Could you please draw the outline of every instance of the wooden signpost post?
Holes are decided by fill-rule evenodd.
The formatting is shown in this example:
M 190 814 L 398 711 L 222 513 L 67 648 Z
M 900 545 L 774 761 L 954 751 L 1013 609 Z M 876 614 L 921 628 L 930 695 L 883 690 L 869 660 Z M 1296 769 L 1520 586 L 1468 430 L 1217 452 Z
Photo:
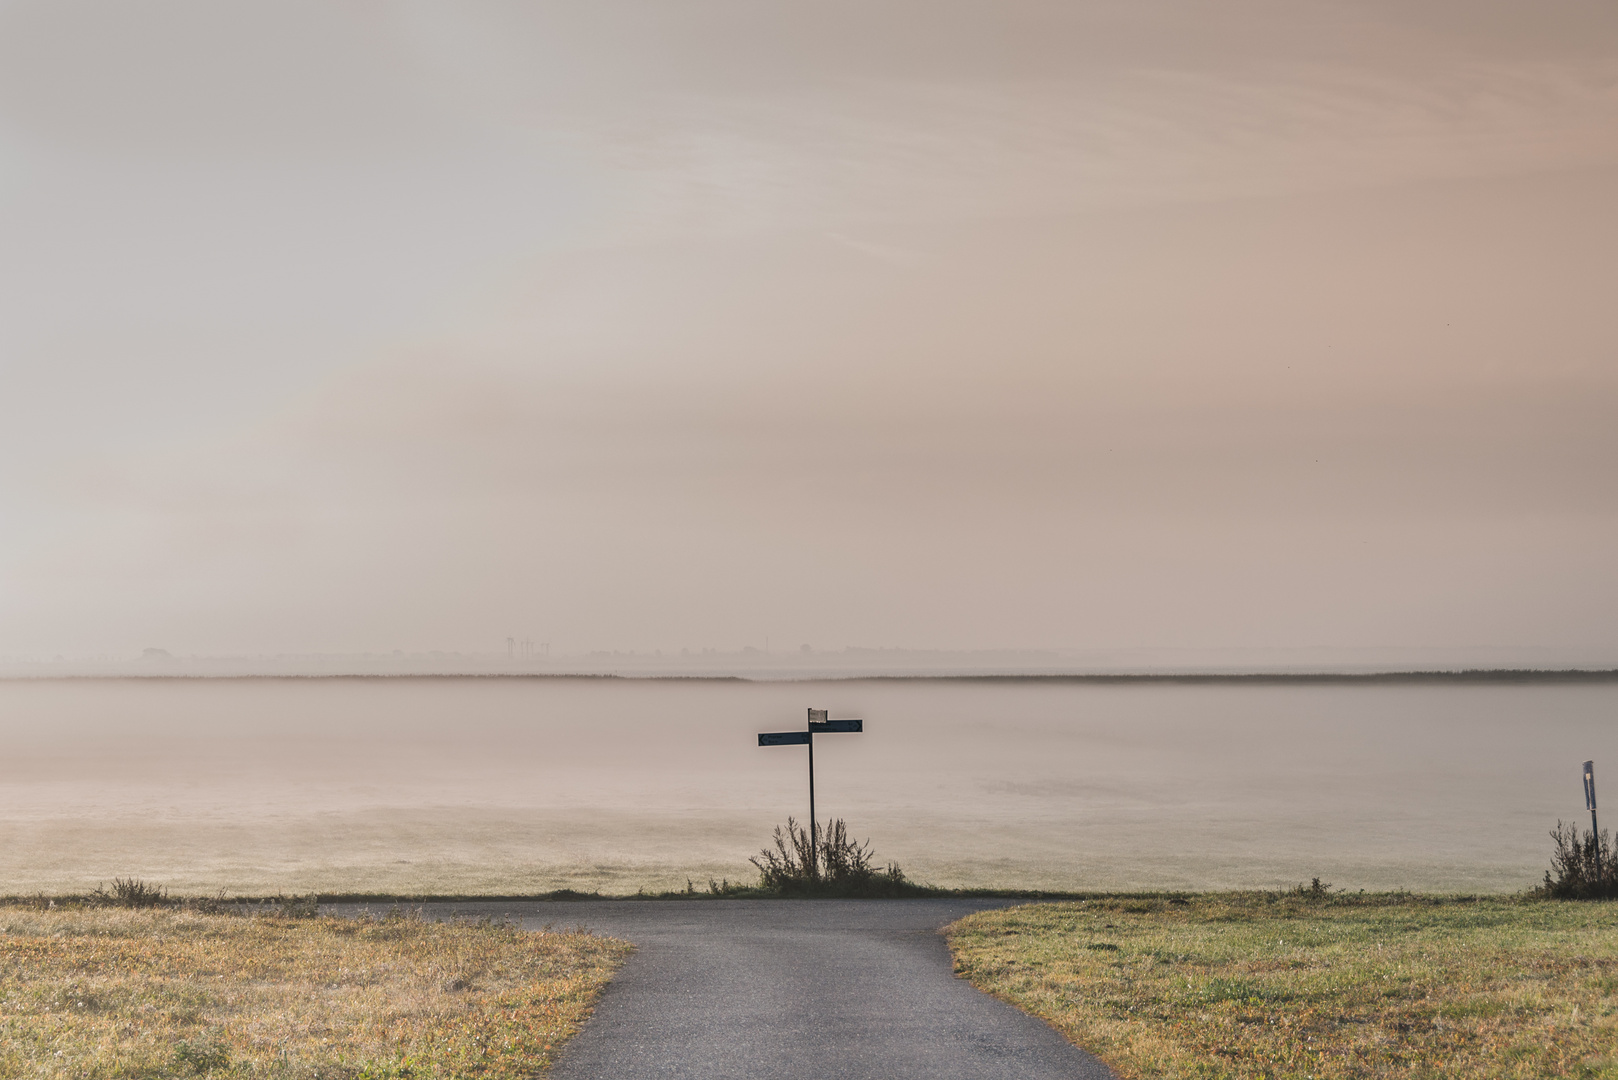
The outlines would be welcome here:
M 758 739 L 758 746 L 804 745 L 808 747 L 810 821 L 811 825 L 810 870 L 811 877 L 817 876 L 817 825 L 814 788 L 813 736 L 817 733 L 859 733 L 863 731 L 863 721 L 859 719 L 828 719 L 828 710 L 819 710 L 811 708 L 808 712 L 807 727 L 805 731 L 760 733 Z

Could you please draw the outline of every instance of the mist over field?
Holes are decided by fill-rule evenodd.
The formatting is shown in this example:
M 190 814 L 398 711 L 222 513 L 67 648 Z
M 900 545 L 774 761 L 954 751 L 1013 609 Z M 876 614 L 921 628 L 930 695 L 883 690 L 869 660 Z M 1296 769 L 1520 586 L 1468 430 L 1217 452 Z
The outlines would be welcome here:
M 1494 683 L 1269 683 L 629 680 L 623 679 L 0 680 L 0 878 L 8 892 L 84 892 L 117 876 L 142 878 L 195 894 L 297 891 L 522 894 L 563 887 L 624 893 L 757 878 L 748 861 L 787 817 L 807 818 L 806 757 L 802 746 L 758 747 L 758 731 L 802 730 L 808 706 L 865 719 L 865 732 L 816 738 L 817 804 L 917 880 L 945 885 L 1080 889 L 1287 887 L 1318 877 L 1341 888 L 1522 891 L 1548 867 L 1546 831 L 1582 810 L 1575 764 L 1585 756 L 1613 759 L 1618 680 Z

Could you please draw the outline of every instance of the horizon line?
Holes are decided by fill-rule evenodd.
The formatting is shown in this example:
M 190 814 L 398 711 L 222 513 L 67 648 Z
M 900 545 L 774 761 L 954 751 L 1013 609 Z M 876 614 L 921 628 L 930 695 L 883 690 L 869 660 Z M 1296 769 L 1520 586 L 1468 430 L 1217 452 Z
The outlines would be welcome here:
M 156 673 L 0 674 L 0 682 L 141 680 L 145 681 L 424 680 L 594 680 L 757 683 L 897 681 L 914 682 L 1279 682 L 1285 683 L 1455 681 L 1491 682 L 1594 681 L 1618 680 L 1618 668 L 1571 668 L 1477 668 L 1363 671 L 1216 671 L 883 673 L 748 675 L 729 673 L 690 674 L 615 672 L 438 672 L 198 673 Z

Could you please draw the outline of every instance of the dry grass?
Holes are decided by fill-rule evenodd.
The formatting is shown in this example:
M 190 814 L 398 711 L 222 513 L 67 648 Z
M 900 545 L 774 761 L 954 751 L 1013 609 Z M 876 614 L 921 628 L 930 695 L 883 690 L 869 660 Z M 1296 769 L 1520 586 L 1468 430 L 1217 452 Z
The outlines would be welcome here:
M 1618 1077 L 1618 905 L 1508 899 L 1467 900 L 1402 897 L 1318 899 L 1271 895 L 1208 895 L 1181 900 L 1116 898 L 1031 906 L 972 915 L 949 928 L 958 971 L 976 985 L 1042 1018 L 1131 1078 L 1479 1078 Z
M 432 923 L 409 917 L 365 919 L 251 917 L 178 911 L 92 908 L 44 911 L 0 906 L 0 1077 L 89 1080 L 203 1076 L 276 1080 L 382 1080 L 386 1078 L 475 1078 L 483 1080 L 529 1077 L 548 1067 L 556 1047 L 576 1030 L 629 945 L 583 934 L 530 933 L 492 923 Z

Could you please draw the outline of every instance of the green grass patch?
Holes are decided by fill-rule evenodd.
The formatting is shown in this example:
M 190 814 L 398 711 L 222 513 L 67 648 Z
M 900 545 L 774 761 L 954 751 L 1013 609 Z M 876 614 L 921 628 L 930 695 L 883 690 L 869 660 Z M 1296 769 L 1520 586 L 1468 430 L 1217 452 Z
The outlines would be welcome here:
M 630 948 L 626 943 L 581 934 L 531 933 L 491 922 L 434 923 L 406 915 L 353 919 L 267 915 L 218 914 L 180 907 L 0 907 L 0 1076 L 22 1080 L 150 1080 L 193 1077 L 295 1080 L 516 1080 L 540 1073 L 589 1012 L 594 999 Z
M 1130 1078 L 1524 1078 L 1573 1077 L 1618 1080 L 1618 905 L 1511 898 L 1439 898 L 1410 896 L 1329 896 L 1305 889 L 1290 893 L 1095 898 L 977 913 L 947 929 L 958 973 L 980 988 L 1038 1016 Z

